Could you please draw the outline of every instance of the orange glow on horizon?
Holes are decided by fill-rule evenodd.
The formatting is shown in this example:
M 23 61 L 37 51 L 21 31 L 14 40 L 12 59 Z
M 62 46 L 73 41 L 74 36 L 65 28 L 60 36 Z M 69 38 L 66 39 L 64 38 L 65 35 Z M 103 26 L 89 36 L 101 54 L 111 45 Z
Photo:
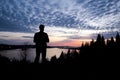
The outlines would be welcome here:
M 80 40 L 76 40 L 64 42 L 64 41 L 51 42 L 47 45 L 54 46 L 71 46 L 78 47 L 82 45 L 82 43 L 86 43 L 87 42 L 88 43 L 92 40 L 88 39 L 84 39 Z

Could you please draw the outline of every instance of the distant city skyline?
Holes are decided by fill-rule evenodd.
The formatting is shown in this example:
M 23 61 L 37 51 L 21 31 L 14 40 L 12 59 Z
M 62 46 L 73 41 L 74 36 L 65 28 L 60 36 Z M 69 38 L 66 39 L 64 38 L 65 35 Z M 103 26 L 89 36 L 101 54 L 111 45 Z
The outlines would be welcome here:
M 91 38 L 96 39 L 97 34 L 101 34 L 106 38 L 115 37 L 115 36 L 118 31 L 119 34 L 120 30 L 120 0 L 0 0 L 0 43 L 15 44 L 26 44 L 26 43 L 30 44 L 34 44 L 33 41 L 33 37 L 35 32 L 39 31 L 39 28 L 38 28 L 40 24 L 44 24 L 46 26 L 45 28 L 45 32 L 47 32 L 49 36 L 51 42 L 47 45 L 60 46 L 81 46 L 81 43 L 90 41 L 93 39 Z

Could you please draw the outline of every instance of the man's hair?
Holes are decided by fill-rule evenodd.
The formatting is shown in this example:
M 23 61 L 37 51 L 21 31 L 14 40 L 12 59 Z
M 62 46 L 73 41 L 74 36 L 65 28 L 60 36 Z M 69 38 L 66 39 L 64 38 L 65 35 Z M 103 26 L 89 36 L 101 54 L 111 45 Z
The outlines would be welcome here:
M 42 24 L 40 24 L 39 29 L 44 29 L 45 26 Z

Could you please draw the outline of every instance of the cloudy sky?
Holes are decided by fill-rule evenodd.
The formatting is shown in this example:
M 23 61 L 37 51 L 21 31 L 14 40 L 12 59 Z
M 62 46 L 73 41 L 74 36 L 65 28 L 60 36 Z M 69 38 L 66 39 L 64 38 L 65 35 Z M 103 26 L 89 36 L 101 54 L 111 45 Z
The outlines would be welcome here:
M 91 40 L 92 38 L 96 39 L 97 34 L 101 34 L 105 36 L 105 38 L 110 38 L 111 36 L 115 36 L 116 32 L 120 32 L 120 0 L 0 0 L 0 43 L 15 44 L 23 44 L 27 43 L 29 44 L 33 44 L 33 39 L 34 33 L 38 31 L 38 26 L 43 23 L 46 27 L 45 28 L 45 32 L 47 32 L 49 36 L 50 40 L 49 46 L 50 45 L 57 45 L 61 46 L 62 45 L 77 46 L 81 45 L 82 42 L 85 42 Z

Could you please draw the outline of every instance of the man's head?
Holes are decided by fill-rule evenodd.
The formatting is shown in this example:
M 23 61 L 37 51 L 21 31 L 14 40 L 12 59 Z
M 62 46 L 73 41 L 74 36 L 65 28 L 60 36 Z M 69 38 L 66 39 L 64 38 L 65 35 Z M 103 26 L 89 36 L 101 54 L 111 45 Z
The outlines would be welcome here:
M 39 28 L 42 33 L 44 30 L 45 25 L 44 27 L 44 25 L 40 24 Z

